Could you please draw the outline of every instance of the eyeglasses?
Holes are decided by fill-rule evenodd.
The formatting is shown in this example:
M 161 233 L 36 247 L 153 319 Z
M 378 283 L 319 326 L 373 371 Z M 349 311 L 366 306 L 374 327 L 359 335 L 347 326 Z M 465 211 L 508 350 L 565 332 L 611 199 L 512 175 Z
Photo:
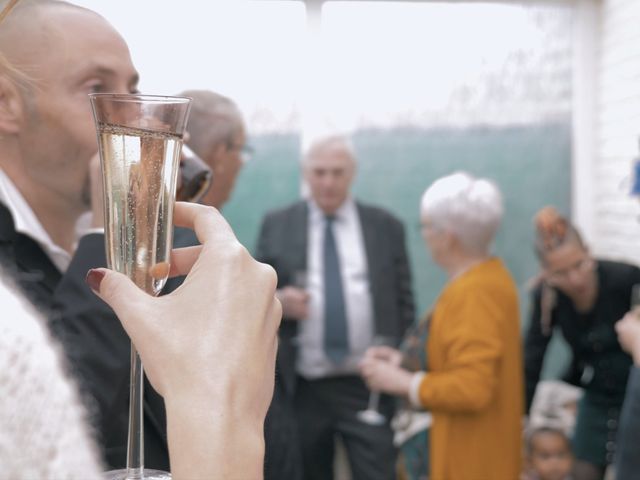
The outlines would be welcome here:
M 441 230 L 436 226 L 431 223 L 422 222 L 418 222 L 416 226 L 417 230 L 422 234 L 425 234 L 428 235 Z
M 547 281 L 551 284 L 556 284 L 564 282 L 568 279 L 570 274 L 573 272 L 582 274 L 587 273 L 591 271 L 594 265 L 593 259 L 589 257 L 585 257 L 576 262 L 572 265 L 566 268 L 552 272 L 547 272 L 546 277 Z
M 239 152 L 241 161 L 242 164 L 246 164 L 250 162 L 253 157 L 255 150 L 251 145 L 234 143 L 233 140 L 227 141 L 227 149 L 230 151 L 235 151 Z

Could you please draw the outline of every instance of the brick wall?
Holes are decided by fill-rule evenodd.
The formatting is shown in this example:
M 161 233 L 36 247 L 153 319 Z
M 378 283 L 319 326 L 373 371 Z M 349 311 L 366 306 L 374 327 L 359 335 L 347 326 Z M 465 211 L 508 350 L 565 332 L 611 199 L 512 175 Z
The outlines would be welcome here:
M 578 58 L 574 71 L 574 85 L 577 89 L 574 106 L 574 171 L 573 196 L 574 218 L 583 230 L 596 255 L 614 259 L 624 259 L 640 263 L 640 199 L 629 196 L 631 166 L 633 157 L 638 156 L 638 142 L 640 131 L 640 0 L 604 0 L 577 3 L 579 25 L 577 42 L 582 42 L 583 58 Z

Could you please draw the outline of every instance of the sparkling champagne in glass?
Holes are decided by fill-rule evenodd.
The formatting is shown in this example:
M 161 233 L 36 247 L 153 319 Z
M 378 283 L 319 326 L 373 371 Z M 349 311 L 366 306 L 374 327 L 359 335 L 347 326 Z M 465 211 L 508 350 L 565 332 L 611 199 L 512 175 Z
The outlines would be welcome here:
M 91 99 L 98 136 L 105 200 L 105 244 L 109 268 L 125 274 L 139 287 L 151 295 L 158 295 L 168 278 L 173 226 L 172 218 L 180 153 L 190 102 L 189 98 L 110 94 L 91 94 Z M 131 380 L 127 464 L 125 469 L 107 472 L 106 478 L 111 480 L 130 479 L 170 479 L 169 473 L 144 469 L 143 408 L 143 368 L 133 343 L 131 349 Z

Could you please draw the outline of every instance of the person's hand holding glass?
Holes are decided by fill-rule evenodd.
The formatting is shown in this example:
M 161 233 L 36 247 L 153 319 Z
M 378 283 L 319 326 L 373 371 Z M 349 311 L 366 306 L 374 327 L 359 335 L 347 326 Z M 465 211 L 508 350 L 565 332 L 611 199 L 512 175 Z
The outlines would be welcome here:
M 144 360 L 150 383 L 163 397 L 167 409 L 168 440 L 172 472 L 176 478 L 236 478 L 239 471 L 248 478 L 260 478 L 263 470 L 264 441 L 263 424 L 273 393 L 277 337 L 282 311 L 274 295 L 277 278 L 272 268 L 254 260 L 240 244 L 222 215 L 212 208 L 189 203 L 177 203 L 175 209 L 175 225 L 193 229 L 202 245 L 174 250 L 171 254 L 171 276 L 188 274 L 180 289 L 158 298 L 145 294 L 124 275 L 106 269 L 92 270 L 87 277 L 89 285 L 115 311 Z
M 96 127 L 103 178 L 105 242 L 108 267 L 126 275 L 143 291 L 154 296 L 159 294 L 168 277 L 170 269 L 169 258 L 172 244 L 173 218 L 179 157 L 191 99 L 179 97 L 165 97 L 123 94 L 90 94 Z M 170 478 L 169 473 L 144 470 L 143 407 L 143 366 L 133 344 L 131 354 L 131 377 L 128 444 L 126 469 L 107 472 L 108 479 Z
M 310 296 L 306 289 L 307 287 L 307 272 L 304 270 L 296 270 L 292 275 L 290 284 L 278 289 L 276 295 L 282 305 L 284 318 L 291 320 L 303 320 L 307 318 L 309 305 Z
M 369 381 L 370 375 L 381 370 L 383 363 L 395 367 L 399 366 L 402 359 L 401 353 L 389 345 L 393 345 L 393 339 L 385 336 L 377 335 L 373 340 L 372 346 L 366 351 L 364 356 L 360 363 L 360 367 L 361 373 L 368 387 L 371 391 L 368 406 L 366 410 L 360 411 L 357 415 L 359 420 L 370 425 L 382 425 L 388 420 L 378 411 L 381 391 L 387 393 L 381 388 Z
M 372 391 L 368 409 L 359 413 L 359 419 L 365 423 L 374 424 L 380 424 L 384 422 L 384 418 L 377 412 L 377 408 L 380 392 L 403 397 L 408 397 L 411 385 L 412 373 L 400 367 L 402 360 L 402 352 L 376 339 L 373 346 L 368 349 L 360 363 L 360 372 L 368 387 Z

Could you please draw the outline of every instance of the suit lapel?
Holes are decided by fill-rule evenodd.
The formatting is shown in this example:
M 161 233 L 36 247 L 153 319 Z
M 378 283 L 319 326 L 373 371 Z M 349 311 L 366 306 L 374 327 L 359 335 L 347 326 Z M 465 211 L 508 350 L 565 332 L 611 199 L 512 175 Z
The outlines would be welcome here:
M 40 307 L 48 307 L 49 301 L 62 275 L 41 247 L 31 238 L 16 231 L 14 222 L 10 212 L 4 205 L 0 204 L 0 261 L 9 275 L 15 278 L 29 298 Z
M 369 279 L 373 288 L 376 275 L 375 275 L 378 265 L 377 258 L 379 257 L 378 253 L 380 250 L 379 242 L 378 240 L 380 232 L 378 232 L 375 223 L 375 219 L 367 208 L 358 203 L 356 203 L 357 208 L 360 221 L 363 238 L 368 270 L 369 274 Z
M 384 331 L 378 311 L 377 304 L 381 276 L 379 259 L 381 250 L 380 241 L 380 233 L 376 224 L 376 219 L 371 210 L 357 202 L 356 204 L 360 221 L 367 263 L 368 274 L 376 327 L 376 332 L 380 332 Z
M 294 271 L 307 270 L 307 246 L 308 234 L 309 214 L 307 202 L 303 201 L 295 205 L 291 213 L 290 223 L 291 229 L 291 233 L 287 238 L 285 249 L 290 260 L 290 272 L 288 272 L 291 277 L 288 281 L 292 280 Z

